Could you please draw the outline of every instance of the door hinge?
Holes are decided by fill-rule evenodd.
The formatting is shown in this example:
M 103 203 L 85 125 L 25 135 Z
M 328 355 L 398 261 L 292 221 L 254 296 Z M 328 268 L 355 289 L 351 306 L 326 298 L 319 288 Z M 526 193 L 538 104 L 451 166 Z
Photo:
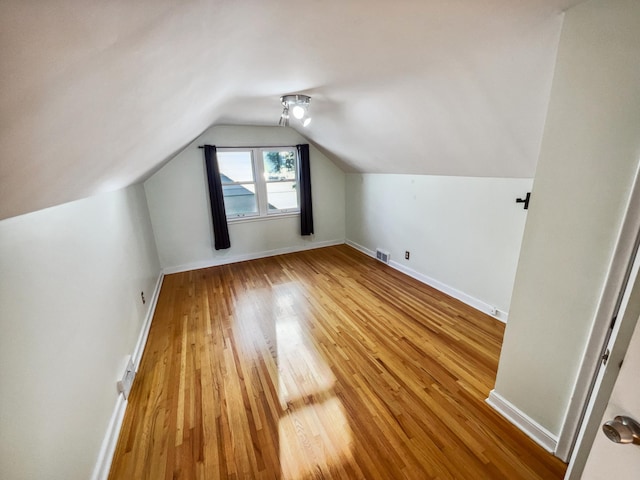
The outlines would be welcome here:
M 610 355 L 610 351 L 611 350 L 607 349 L 606 350 L 602 356 L 601 358 L 603 365 L 606 365 L 609 357 Z

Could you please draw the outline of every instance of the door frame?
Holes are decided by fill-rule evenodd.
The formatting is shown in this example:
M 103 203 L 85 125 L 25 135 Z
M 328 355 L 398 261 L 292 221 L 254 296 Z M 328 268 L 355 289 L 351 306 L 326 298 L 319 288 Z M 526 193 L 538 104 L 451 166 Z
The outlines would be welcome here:
M 579 479 L 595 436 L 619 371 L 619 365 L 626 352 L 637 317 L 632 319 L 629 315 L 618 315 L 624 296 L 632 294 L 630 289 L 639 283 L 636 278 L 630 278 L 635 260 L 640 260 L 636 254 L 640 240 L 640 164 L 638 164 L 626 208 L 626 212 L 618 236 L 594 320 L 594 324 L 586 347 L 562 429 L 559 435 L 555 455 L 569 463 L 566 479 Z M 605 348 L 610 348 L 609 359 L 603 373 L 598 377 L 602 363 L 602 354 Z M 610 326 L 617 315 L 617 320 L 610 337 Z

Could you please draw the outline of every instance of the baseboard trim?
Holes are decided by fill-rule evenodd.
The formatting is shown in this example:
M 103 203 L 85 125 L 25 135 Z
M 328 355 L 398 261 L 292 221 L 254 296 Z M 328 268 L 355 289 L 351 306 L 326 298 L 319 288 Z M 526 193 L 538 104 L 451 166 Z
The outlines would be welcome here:
M 144 349 L 146 345 L 150 327 L 157 304 L 164 277 L 164 273 L 162 271 L 158 277 L 146 316 L 134 350 L 132 356 L 135 371 L 137 372 Z
M 91 479 L 94 480 L 106 480 L 108 477 L 112 461 L 126 409 L 127 402 L 122 394 L 118 394 L 116 404 L 111 417 L 99 454 Z
M 492 306 L 478 299 L 452 287 L 408 267 L 398 262 L 391 260 L 389 266 L 419 281 L 453 297 L 474 308 L 493 317 L 502 322 L 506 323 L 508 319 L 508 312 L 496 309 L 496 314 L 492 313 Z M 347 239 L 345 243 L 360 251 L 365 254 L 374 258 L 376 257 L 375 252 Z
M 331 246 L 340 245 L 345 243 L 344 239 L 334 240 L 310 243 L 309 245 L 303 245 L 258 252 L 247 254 L 237 255 L 221 256 L 213 259 L 202 261 L 171 267 L 167 267 L 162 270 L 165 275 L 218 266 L 279 255 L 309 250 Z
M 121 393 L 116 397 L 116 403 L 109 422 L 105 436 L 101 445 L 97 461 L 91 476 L 91 480 L 107 480 L 110 470 L 113 457 L 126 411 L 127 401 Z M 140 363 L 141 358 L 148 336 L 149 331 L 154 314 L 163 280 L 164 274 L 161 272 L 158 277 L 149 307 L 138 338 L 132 357 L 136 372 Z
M 554 435 L 524 413 L 494 390 L 492 390 L 486 400 L 489 405 L 502 416 L 522 431 L 534 441 L 550 453 L 554 454 L 557 447 L 558 437 Z

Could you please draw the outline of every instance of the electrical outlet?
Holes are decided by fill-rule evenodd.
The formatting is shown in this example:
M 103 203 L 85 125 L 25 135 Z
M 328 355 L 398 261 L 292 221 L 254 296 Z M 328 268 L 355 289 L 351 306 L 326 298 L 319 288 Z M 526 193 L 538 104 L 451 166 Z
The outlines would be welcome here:
M 409 251 L 405 251 L 405 259 L 408 260 L 410 259 L 410 253 Z
M 129 357 L 123 378 L 117 382 L 118 391 L 122 393 L 127 400 L 135 377 L 135 369 L 131 357 Z
M 146 304 L 145 296 L 143 290 L 141 293 L 141 298 L 143 305 Z

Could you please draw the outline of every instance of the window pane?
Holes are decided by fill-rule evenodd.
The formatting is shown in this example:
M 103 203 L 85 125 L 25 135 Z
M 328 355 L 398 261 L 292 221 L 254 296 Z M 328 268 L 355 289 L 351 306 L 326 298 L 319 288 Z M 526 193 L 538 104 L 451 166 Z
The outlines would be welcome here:
M 294 152 L 289 150 L 283 151 L 264 151 L 263 154 L 264 169 L 265 181 L 294 180 L 296 179 L 296 157 Z
M 246 184 L 242 185 L 223 185 L 223 191 L 225 207 L 227 216 L 230 217 L 255 214 L 257 213 L 257 204 L 254 184 Z
M 222 183 L 223 184 L 238 182 L 254 182 L 251 152 L 246 151 L 244 152 L 217 152 L 217 157 Z
M 267 191 L 268 207 L 270 211 L 288 209 L 297 209 L 298 207 L 297 183 L 294 181 L 283 181 L 281 182 L 267 183 Z

